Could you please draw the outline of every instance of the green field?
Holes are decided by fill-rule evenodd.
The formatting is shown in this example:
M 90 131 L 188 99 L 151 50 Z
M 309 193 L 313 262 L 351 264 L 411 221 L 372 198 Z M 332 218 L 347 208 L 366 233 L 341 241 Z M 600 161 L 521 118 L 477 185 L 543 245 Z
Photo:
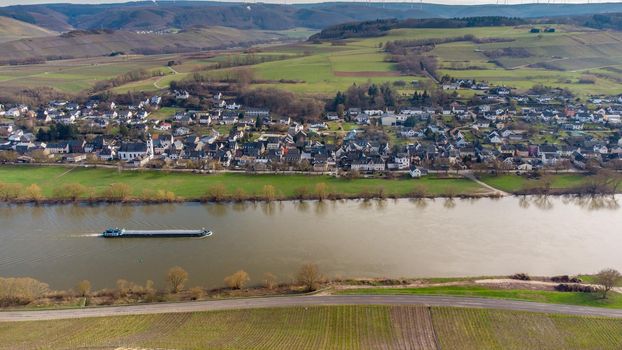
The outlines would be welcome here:
M 344 90 L 353 83 L 378 82 L 402 80 L 409 82 L 413 80 L 426 81 L 425 77 L 400 77 L 393 64 L 386 62 L 386 55 L 378 45 L 393 40 L 403 40 L 457 37 L 473 33 L 478 39 L 498 38 L 514 40 L 509 42 L 478 43 L 462 41 L 436 45 L 431 54 L 438 58 L 440 68 L 439 75 L 447 74 L 453 77 L 484 80 L 496 85 L 505 85 L 522 90 L 526 90 L 537 84 L 567 88 L 582 97 L 592 94 L 603 93 L 609 94 L 622 92 L 620 72 L 605 69 L 609 67 L 616 68 L 622 55 L 622 35 L 616 32 L 597 31 L 585 28 L 559 25 L 556 32 L 539 35 L 529 33 L 530 26 L 506 27 L 483 27 L 452 29 L 399 29 L 390 31 L 387 35 L 379 37 L 347 40 L 344 45 L 333 46 L 329 43 L 319 44 L 302 44 L 271 48 L 271 52 L 307 52 L 307 56 L 294 58 L 283 61 L 258 64 L 252 67 L 258 78 L 272 80 L 288 79 L 302 81 L 296 84 L 273 83 L 267 85 L 280 87 L 294 92 L 317 94 L 331 94 L 338 90 Z M 504 48 L 525 49 L 530 54 L 526 57 L 498 57 L 499 66 L 482 52 Z M 587 77 L 594 79 L 594 84 L 580 83 L 580 79 Z M 545 64 L 555 69 L 527 67 L 535 64 Z M 223 72 L 212 70 L 211 75 L 217 76 Z M 460 91 L 466 97 L 469 91 Z M 403 89 L 403 93 L 410 93 L 409 89 Z
M 547 303 L 599 307 L 614 308 L 618 309 L 622 308 L 622 294 L 616 293 L 610 293 L 608 299 L 602 299 L 600 294 L 596 293 L 568 292 L 562 292 L 539 290 L 496 289 L 473 285 L 466 285 L 464 286 L 446 286 L 414 288 L 372 288 L 352 289 L 340 291 L 337 294 L 349 294 L 372 295 L 376 294 L 401 295 L 407 294 L 430 295 L 444 295 L 477 297 L 520 300 Z
M 512 193 L 521 191 L 537 183 L 537 180 L 531 180 L 523 176 L 511 175 L 503 175 L 493 176 L 486 175 L 481 176 L 481 180 L 487 184 L 503 191 Z M 585 183 L 588 176 L 579 174 L 559 174 L 555 175 L 550 175 L 552 182 L 552 190 L 564 190 L 579 186 Z
M 579 317 L 520 312 L 473 309 L 406 306 L 327 306 L 323 307 L 298 307 L 152 315 L 147 315 L 9 323 L 0 323 L 0 349 L 38 349 L 111 348 L 214 349 L 439 349 L 609 349 L 619 349 L 622 345 L 622 322 L 614 319 Z
M 392 40 L 459 37 L 470 33 L 480 39 L 491 38 L 513 40 L 508 42 L 454 42 L 437 45 L 429 54 L 437 57 L 439 64 L 438 76 L 447 74 L 455 78 L 470 78 L 487 81 L 496 85 L 505 85 L 524 91 L 536 84 L 567 88 L 583 98 L 591 94 L 613 94 L 622 92 L 622 72 L 620 62 L 622 55 L 622 34 L 611 31 L 600 31 L 579 27 L 556 25 L 556 33 L 529 34 L 530 26 L 504 27 L 482 27 L 451 29 L 396 29 L 381 37 L 350 39 L 334 46 L 330 43 L 314 44 L 305 42 L 276 46 L 263 46 L 255 55 L 292 56 L 284 60 L 265 62 L 250 66 L 257 80 L 265 81 L 252 85 L 256 87 L 276 87 L 302 94 L 330 96 L 339 90 L 344 90 L 354 83 L 405 81 L 407 85 L 399 88 L 402 94 L 411 94 L 414 88 L 407 83 L 416 80 L 425 85 L 430 79 L 420 76 L 401 76 L 393 64 L 387 61 L 387 56 L 380 45 Z M 62 91 L 75 93 L 87 90 L 98 81 L 109 79 L 131 70 L 140 69 L 163 69 L 169 59 L 181 60 L 181 64 L 174 67 L 178 74 L 168 71 L 166 77 L 158 77 L 130 83 L 115 89 L 119 93 L 130 91 L 156 91 L 167 88 L 172 81 L 184 79 L 197 72 L 213 78 L 224 77 L 236 68 L 213 69 L 213 64 L 227 59 L 229 54 L 244 55 L 235 51 L 202 58 L 195 55 L 165 55 L 112 58 L 103 57 L 87 59 L 49 62 L 45 64 L 11 67 L 0 67 L 0 88 L 52 86 Z M 528 54 L 515 57 L 499 56 L 494 64 L 483 52 L 508 48 L 524 50 Z M 306 29 L 273 32 L 275 36 L 303 39 L 313 32 Z M 473 91 L 463 90 L 461 94 L 467 98 Z
M 41 87 L 52 87 L 62 92 L 77 93 L 85 91 L 93 87 L 97 82 L 107 80 L 130 71 L 141 69 L 161 69 L 167 61 L 175 57 L 170 55 L 146 56 L 108 57 L 54 61 L 44 64 L 21 66 L 0 66 L 0 89 L 7 89 Z
M 199 199 L 213 186 L 223 184 L 231 194 L 238 189 L 242 189 L 249 195 L 260 195 L 265 185 L 273 185 L 281 197 L 293 198 L 296 190 L 304 186 L 312 193 L 317 183 L 325 183 L 332 192 L 354 197 L 366 192 L 373 192 L 382 187 L 387 195 L 407 196 L 417 186 L 423 186 L 429 195 L 440 195 L 450 191 L 456 194 L 472 195 L 486 193 L 488 191 L 469 179 L 438 179 L 431 177 L 416 180 L 410 179 L 387 180 L 383 179 L 339 179 L 327 176 L 224 174 L 201 175 L 188 173 L 151 171 L 124 171 L 120 173 L 116 170 L 108 169 L 49 167 L 15 167 L 1 166 L 0 171 L 1 182 L 10 183 L 19 183 L 25 186 L 36 184 L 41 187 L 45 196 L 51 196 L 55 188 L 67 183 L 79 183 L 94 189 L 97 193 L 114 183 L 124 183 L 129 185 L 137 196 L 144 190 L 166 190 L 186 199 Z

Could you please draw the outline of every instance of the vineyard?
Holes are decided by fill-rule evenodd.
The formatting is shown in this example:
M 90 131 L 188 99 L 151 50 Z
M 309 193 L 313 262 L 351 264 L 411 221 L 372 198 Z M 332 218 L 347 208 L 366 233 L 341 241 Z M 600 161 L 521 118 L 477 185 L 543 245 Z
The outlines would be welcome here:
M 622 321 L 603 318 L 591 318 L 506 311 L 454 308 L 434 308 L 410 306 L 323 306 L 319 307 L 300 307 L 131 316 L 13 323 L 0 323 L 0 349 L 61 349 L 86 347 L 108 349 L 122 347 L 194 349 L 396 349 L 620 349 L 622 345 Z

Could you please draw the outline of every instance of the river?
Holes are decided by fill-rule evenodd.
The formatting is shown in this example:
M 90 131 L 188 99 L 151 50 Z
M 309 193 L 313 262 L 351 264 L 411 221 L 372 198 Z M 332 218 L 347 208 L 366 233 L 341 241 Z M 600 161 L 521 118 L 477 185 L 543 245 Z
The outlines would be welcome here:
M 149 279 L 162 286 L 166 269 L 179 264 L 189 272 L 188 286 L 220 287 L 225 276 L 243 268 L 251 275 L 251 283 L 260 283 L 263 273 L 271 272 L 284 281 L 291 280 L 302 263 L 315 262 L 328 277 L 435 277 L 501 275 L 522 272 L 538 275 L 569 274 L 596 271 L 604 267 L 622 268 L 622 210 L 617 207 L 622 198 L 601 200 L 579 200 L 560 197 L 507 197 L 499 199 L 464 199 L 297 202 L 226 204 L 92 205 L 52 205 L 48 206 L 0 205 L 0 276 L 30 276 L 41 280 L 58 289 L 72 288 L 81 279 L 89 279 L 95 288 L 114 287 L 116 280 L 121 278 L 142 283 Z M 109 225 L 133 229 L 159 229 L 170 228 L 197 229 L 205 227 L 214 231 L 214 235 L 207 238 L 139 239 L 106 239 L 96 236 Z

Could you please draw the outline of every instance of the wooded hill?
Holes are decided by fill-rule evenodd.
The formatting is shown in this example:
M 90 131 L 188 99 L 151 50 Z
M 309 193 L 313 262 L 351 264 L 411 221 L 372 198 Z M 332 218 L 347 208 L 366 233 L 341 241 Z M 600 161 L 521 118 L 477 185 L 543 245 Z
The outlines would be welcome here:
M 341 23 L 393 18 L 399 19 L 414 18 L 454 18 L 495 16 L 529 18 L 540 17 L 544 14 L 553 14 L 557 16 L 571 16 L 618 12 L 622 12 L 622 3 L 575 4 L 477 5 L 453 5 L 398 3 L 346 3 L 340 2 L 305 4 L 298 5 L 231 3 L 204 1 L 164 1 L 155 3 L 150 1 L 141 1 L 119 4 L 103 4 L 95 5 L 71 4 L 19 5 L 0 8 L 0 16 L 10 17 L 55 31 L 66 31 L 77 29 L 154 30 L 160 30 L 174 28 L 182 29 L 197 26 L 225 26 L 243 29 L 260 29 L 271 30 L 304 27 L 320 29 Z

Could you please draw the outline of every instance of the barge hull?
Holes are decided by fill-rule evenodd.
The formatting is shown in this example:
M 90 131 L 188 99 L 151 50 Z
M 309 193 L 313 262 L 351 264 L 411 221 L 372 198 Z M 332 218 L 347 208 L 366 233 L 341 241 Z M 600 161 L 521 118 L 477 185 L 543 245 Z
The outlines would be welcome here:
M 104 237 L 109 238 L 164 238 L 187 237 L 205 237 L 211 235 L 211 231 L 203 230 L 123 230 L 122 233 L 115 235 L 108 235 L 104 234 Z

